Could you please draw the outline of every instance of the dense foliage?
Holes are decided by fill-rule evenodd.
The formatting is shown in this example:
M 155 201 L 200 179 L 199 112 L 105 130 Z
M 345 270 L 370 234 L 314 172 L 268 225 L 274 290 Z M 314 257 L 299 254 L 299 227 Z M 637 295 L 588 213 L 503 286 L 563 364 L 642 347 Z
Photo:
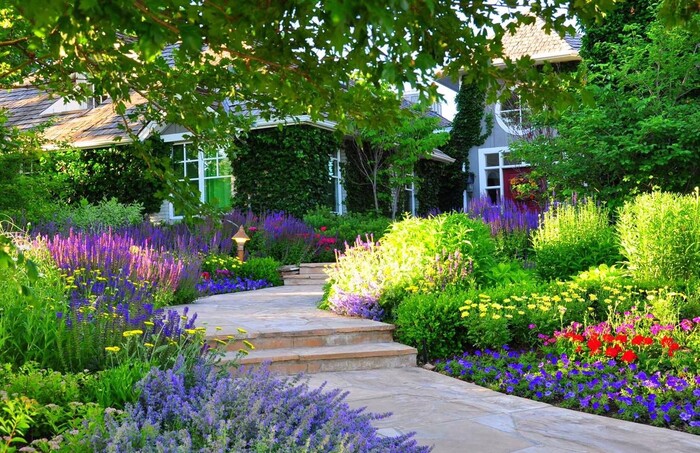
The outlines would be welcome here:
M 170 147 L 155 137 L 142 143 L 137 147 L 132 144 L 85 150 L 56 150 L 41 153 L 40 162 L 36 170 L 35 177 L 57 181 L 61 189 L 56 195 L 56 199 L 72 204 L 84 199 L 91 203 L 97 203 L 105 199 L 115 198 L 123 204 L 140 203 L 146 213 L 158 212 L 166 195 L 164 184 L 156 175 L 156 168 L 149 168 L 144 162 L 143 154 L 148 153 L 154 160 L 153 166 L 163 165 L 170 157 Z
M 623 254 L 627 260 L 629 270 L 637 279 L 651 281 L 676 283 L 700 280 L 700 225 L 697 221 L 700 217 L 700 201 L 697 187 L 695 193 L 690 195 L 680 195 L 669 193 L 656 193 L 641 195 L 626 203 L 621 210 L 617 227 Z
M 537 273 L 544 279 L 564 279 L 576 273 L 600 264 L 614 264 L 621 260 L 618 240 L 610 220 L 608 210 L 591 200 L 586 200 L 575 204 L 554 204 L 543 215 L 542 225 L 532 234 L 532 242 Z
M 334 207 L 334 203 L 329 202 L 333 194 L 328 168 L 329 156 L 336 154 L 339 145 L 336 135 L 332 132 L 311 126 L 290 126 L 279 129 L 275 128 L 251 131 L 239 147 L 231 149 L 231 156 L 235 186 L 234 206 L 255 212 L 276 211 L 284 211 L 298 217 L 306 212 L 319 206 Z
M 493 124 L 493 117 L 485 114 L 485 92 L 478 84 L 462 81 L 456 99 L 457 110 L 450 132 L 450 139 L 444 151 L 456 160 L 455 162 L 446 166 L 440 178 L 439 208 L 445 212 L 452 210 L 459 210 L 463 208 L 462 193 L 466 190 L 467 176 L 469 170 L 469 153 L 472 148 L 481 145 L 491 133 Z
M 638 193 L 657 189 L 685 193 L 691 192 L 700 179 L 697 162 L 700 137 L 696 124 L 700 123 L 700 74 L 697 70 L 700 59 L 697 34 L 681 29 L 667 29 L 655 21 L 646 27 L 634 26 L 626 28 L 621 43 L 609 42 L 604 46 L 607 62 L 598 64 L 595 60 L 588 62 L 590 105 L 565 111 L 557 121 L 544 123 L 559 131 L 556 135 L 542 135 L 530 141 L 522 141 L 513 145 L 519 157 L 532 164 L 536 172 L 547 179 L 549 186 L 560 194 L 578 193 L 591 195 L 607 201 L 613 207 Z
M 186 377 L 188 370 L 177 364 L 174 368 L 167 370 L 153 370 L 139 383 L 140 397 L 123 414 L 106 416 L 106 430 L 93 433 L 87 432 L 72 439 L 73 446 L 87 447 L 94 451 L 151 451 L 160 448 L 176 449 L 183 446 L 202 451 L 265 451 L 271 449 L 293 452 L 322 452 L 343 451 L 368 452 L 428 452 L 428 447 L 419 447 L 410 435 L 391 437 L 380 436 L 370 422 L 385 417 L 352 409 L 343 401 L 344 397 L 340 390 L 312 389 L 291 379 L 278 377 L 265 370 L 240 372 L 230 376 L 222 374 L 210 366 L 199 364 L 194 367 L 191 380 Z

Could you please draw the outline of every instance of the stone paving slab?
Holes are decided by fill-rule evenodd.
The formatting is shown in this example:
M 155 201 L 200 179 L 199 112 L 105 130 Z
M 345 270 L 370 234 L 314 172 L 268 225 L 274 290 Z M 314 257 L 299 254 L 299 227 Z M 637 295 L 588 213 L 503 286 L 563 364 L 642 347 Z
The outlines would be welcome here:
M 420 368 L 394 369 L 323 373 L 308 376 L 309 384 L 315 387 L 327 382 L 327 388 L 339 388 L 350 391 L 346 401 L 353 407 L 364 407 L 377 413 L 394 412 L 390 418 L 376 421 L 375 425 L 388 436 L 415 431 L 417 440 L 424 445 L 433 445 L 435 453 L 482 452 L 626 452 L 700 452 L 700 436 L 559 408 L 543 403 L 503 394 Z
M 327 388 L 339 388 L 350 392 L 347 401 L 354 407 L 366 407 L 373 412 L 393 412 L 394 416 L 374 423 L 383 434 L 393 435 L 415 431 L 417 440 L 424 445 L 434 445 L 434 453 L 486 452 L 493 453 L 598 452 L 642 453 L 677 452 L 700 452 L 700 436 L 553 407 L 547 404 L 503 394 L 416 367 L 405 368 L 333 372 L 308 375 L 310 384 L 317 387 L 327 381 Z M 203 298 L 188 306 L 198 314 L 199 326 L 205 321 L 208 335 L 231 333 L 241 326 L 251 334 L 276 331 L 351 328 L 381 325 L 372 321 L 341 317 L 315 308 L 323 293 L 320 286 L 288 286 Z
M 235 333 L 237 328 L 243 328 L 252 336 L 267 332 L 298 331 L 322 329 L 341 329 L 345 330 L 364 329 L 380 326 L 389 327 L 387 324 L 363 319 L 342 317 L 327 311 L 316 309 L 317 305 L 323 294 L 321 285 L 305 285 L 303 286 L 283 286 L 230 294 L 217 295 L 199 299 L 191 304 L 172 307 L 181 310 L 188 306 L 191 313 L 198 313 L 197 325 L 207 327 L 207 335 L 222 335 Z

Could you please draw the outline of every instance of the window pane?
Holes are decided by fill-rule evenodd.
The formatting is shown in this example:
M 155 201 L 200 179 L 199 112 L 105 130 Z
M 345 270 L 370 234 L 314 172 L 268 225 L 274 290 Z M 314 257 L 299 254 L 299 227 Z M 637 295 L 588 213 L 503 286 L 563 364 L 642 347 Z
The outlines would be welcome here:
M 493 186 L 500 186 L 500 171 L 498 170 L 491 170 L 486 173 L 487 178 L 486 185 L 490 187 Z
M 521 165 L 523 161 L 515 159 L 511 159 L 510 153 L 506 152 L 503 156 L 504 156 L 504 165 Z
M 203 162 L 204 166 L 204 171 L 205 177 L 214 177 L 218 176 L 217 167 L 218 167 L 217 162 L 216 160 L 206 160 Z
M 489 153 L 491 154 L 486 154 L 486 167 L 496 167 L 500 166 L 499 153 Z
M 186 144 L 185 146 L 186 154 L 186 158 L 189 160 L 197 160 L 198 158 L 198 154 L 199 154 L 196 148 L 195 148 L 190 144 Z
M 228 177 L 221 178 L 209 179 L 205 180 L 206 202 L 214 207 L 227 209 L 231 207 L 231 179 Z
M 196 161 L 189 161 L 185 163 L 186 173 L 184 176 L 188 178 L 197 178 L 199 177 L 198 166 L 198 162 Z
M 172 155 L 173 161 L 178 162 L 182 162 L 184 159 L 184 145 L 180 144 L 178 145 L 173 145 L 172 150 Z
M 495 204 L 500 202 L 500 189 L 488 189 L 487 188 L 486 193 L 491 202 Z

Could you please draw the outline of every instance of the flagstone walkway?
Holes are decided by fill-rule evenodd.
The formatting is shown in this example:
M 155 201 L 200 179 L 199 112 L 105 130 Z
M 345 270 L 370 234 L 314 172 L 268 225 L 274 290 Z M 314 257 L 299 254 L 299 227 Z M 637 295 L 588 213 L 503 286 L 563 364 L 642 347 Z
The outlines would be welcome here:
M 349 391 L 347 402 L 354 407 L 365 407 L 375 413 L 393 412 L 392 416 L 374 423 L 386 436 L 416 431 L 416 438 L 422 445 L 432 445 L 434 453 L 485 452 L 625 452 L 700 452 L 700 436 L 558 408 L 547 404 L 503 394 L 416 367 L 401 367 L 352 371 L 339 371 L 310 374 L 308 378 L 312 387 L 326 383 L 327 388 L 338 388 Z M 320 285 L 272 288 L 250 292 L 213 296 L 189 305 L 190 309 L 198 314 L 198 325 L 206 324 L 209 336 L 233 333 L 240 327 L 247 330 L 255 344 L 255 336 L 283 335 L 286 330 L 300 330 L 318 332 L 336 329 L 376 328 L 371 321 L 344 318 L 314 308 L 322 293 Z

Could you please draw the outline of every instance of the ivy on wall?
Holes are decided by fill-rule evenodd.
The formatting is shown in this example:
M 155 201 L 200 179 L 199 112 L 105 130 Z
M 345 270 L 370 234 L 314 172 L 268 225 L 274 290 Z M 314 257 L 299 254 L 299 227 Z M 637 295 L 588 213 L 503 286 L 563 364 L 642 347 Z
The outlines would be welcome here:
M 163 189 L 165 185 L 144 162 L 143 153 L 148 152 L 153 164 L 165 162 L 170 156 L 170 146 L 155 137 L 138 144 L 139 148 L 132 144 L 128 144 L 99 149 L 79 150 L 74 149 L 45 152 L 41 154 L 40 175 L 54 181 L 58 191 L 57 198 L 68 203 L 74 203 L 82 199 L 92 203 L 97 203 L 104 199 L 116 198 L 119 202 L 127 204 L 136 202 L 143 204 L 145 212 L 152 213 L 159 210 L 164 199 Z
M 283 128 L 274 128 L 250 132 L 243 145 L 230 151 L 230 158 L 233 164 L 234 188 L 235 193 L 233 201 L 234 206 L 258 212 L 282 210 L 293 215 L 300 216 L 309 211 L 320 206 L 331 207 L 333 193 L 328 168 L 330 156 L 341 146 L 335 133 L 312 126 L 288 126 Z

